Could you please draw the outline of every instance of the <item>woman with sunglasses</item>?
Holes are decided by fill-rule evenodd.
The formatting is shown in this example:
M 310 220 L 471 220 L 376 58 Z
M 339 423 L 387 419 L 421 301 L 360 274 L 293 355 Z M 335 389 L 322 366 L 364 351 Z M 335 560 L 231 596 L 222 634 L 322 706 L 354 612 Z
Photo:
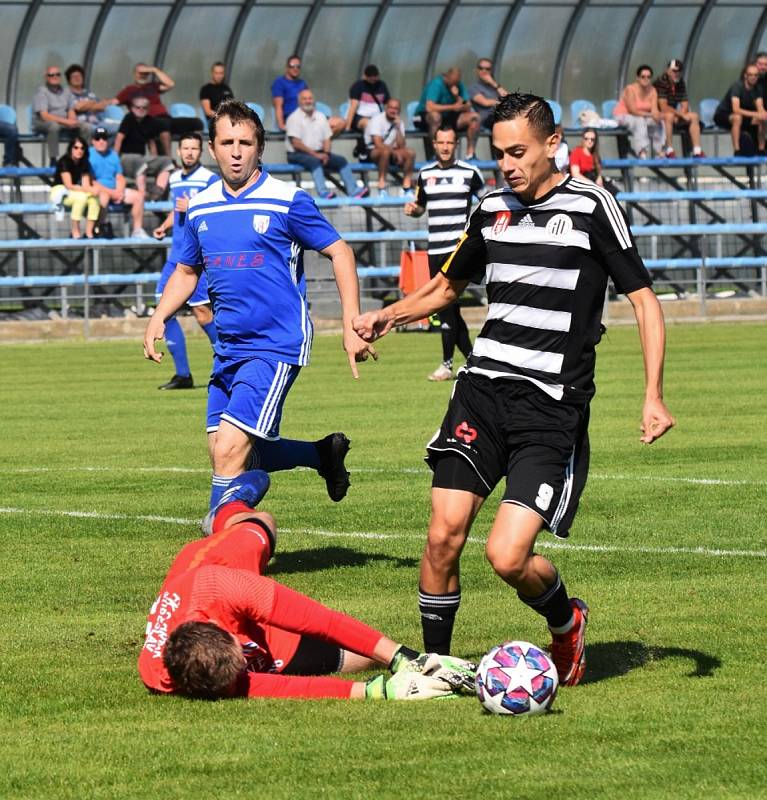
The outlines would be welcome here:
M 618 123 L 629 130 L 631 147 L 638 158 L 644 159 L 653 156 L 653 151 L 661 158 L 664 154 L 663 148 L 664 132 L 659 106 L 657 91 L 652 83 L 653 70 L 649 65 L 641 65 L 636 72 L 637 79 L 625 88 L 618 103 L 615 108 L 613 114 Z
M 592 128 L 586 128 L 583 133 L 581 143 L 570 152 L 569 171 L 572 178 L 590 181 L 606 189 L 613 194 L 618 193 L 618 187 L 610 180 L 603 175 L 601 160 L 599 153 L 598 135 L 596 130 Z
M 63 207 L 71 208 L 71 237 L 77 239 L 81 238 L 80 221 L 86 216 L 85 238 L 94 238 L 95 225 L 100 213 L 100 205 L 93 185 L 86 141 L 81 136 L 75 136 L 68 146 L 65 155 L 57 160 L 54 182 L 51 192 L 51 200 L 58 214 Z

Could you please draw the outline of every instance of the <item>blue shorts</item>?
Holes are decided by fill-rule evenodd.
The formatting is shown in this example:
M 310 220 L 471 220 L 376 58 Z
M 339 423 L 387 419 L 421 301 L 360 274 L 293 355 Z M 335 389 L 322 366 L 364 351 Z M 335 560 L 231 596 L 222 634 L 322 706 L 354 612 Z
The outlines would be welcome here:
M 204 270 L 200 276 L 196 287 L 192 295 L 185 304 L 191 307 L 210 303 L 208 293 L 207 276 Z M 176 269 L 176 261 L 167 260 L 162 270 L 160 279 L 156 288 L 156 297 L 159 299 L 170 277 Z
M 217 430 L 222 419 L 251 435 L 268 440 L 279 440 L 279 428 L 285 399 L 300 370 L 299 366 L 257 357 L 241 360 L 225 359 L 215 356 L 208 391 L 207 424 L 206 431 L 210 433 Z

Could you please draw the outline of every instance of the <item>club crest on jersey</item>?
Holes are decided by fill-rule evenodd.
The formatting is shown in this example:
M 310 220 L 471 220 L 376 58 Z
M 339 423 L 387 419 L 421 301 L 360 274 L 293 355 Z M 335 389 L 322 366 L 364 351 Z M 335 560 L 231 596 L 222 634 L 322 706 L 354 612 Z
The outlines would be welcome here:
M 270 218 L 268 215 L 256 214 L 253 217 L 253 227 L 256 232 L 260 234 L 265 234 L 269 227 L 270 222 Z
M 492 234 L 497 235 L 502 234 L 507 228 L 510 223 L 512 215 L 510 211 L 498 211 L 495 216 L 495 220 L 492 229 Z
M 546 232 L 554 236 L 566 236 L 572 231 L 573 227 L 572 221 L 566 214 L 555 214 L 547 223 L 546 228 Z

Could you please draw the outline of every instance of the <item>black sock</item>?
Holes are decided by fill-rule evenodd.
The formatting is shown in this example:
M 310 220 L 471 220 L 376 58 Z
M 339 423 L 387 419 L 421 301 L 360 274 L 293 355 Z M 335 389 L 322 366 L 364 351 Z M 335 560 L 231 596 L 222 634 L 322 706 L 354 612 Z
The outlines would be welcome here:
M 456 614 L 461 600 L 460 588 L 454 592 L 442 594 L 430 594 L 419 588 L 419 609 L 421 617 L 425 652 L 433 652 L 445 655 L 449 654 L 453 628 Z
M 572 618 L 572 610 L 565 586 L 557 572 L 555 580 L 542 594 L 536 597 L 528 597 L 519 592 L 518 596 L 521 601 L 546 618 L 548 625 L 552 628 L 560 628 L 566 625 Z

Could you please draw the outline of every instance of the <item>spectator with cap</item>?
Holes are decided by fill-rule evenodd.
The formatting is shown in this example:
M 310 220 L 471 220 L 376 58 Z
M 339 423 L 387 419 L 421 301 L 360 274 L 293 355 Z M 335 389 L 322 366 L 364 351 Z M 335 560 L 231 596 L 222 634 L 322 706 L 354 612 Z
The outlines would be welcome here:
M 715 112 L 714 120 L 718 127 L 730 130 L 732 139 L 734 155 L 754 155 L 754 141 L 760 153 L 765 151 L 765 129 L 767 125 L 767 115 L 759 81 L 760 75 L 756 63 L 750 63 L 744 68 L 740 80 L 730 86 Z
M 121 158 L 122 167 L 127 178 L 135 180 L 137 188 L 146 194 L 146 180 L 148 176 L 155 179 L 154 187 L 149 195 L 151 199 L 161 199 L 167 190 L 170 174 L 173 168 L 172 158 L 157 155 L 156 138 L 160 129 L 156 120 L 148 116 L 149 102 L 145 97 L 135 96 L 128 111 L 121 122 L 114 144 L 114 150 Z
M 412 194 L 412 176 L 415 159 L 415 150 L 406 146 L 405 128 L 401 116 L 401 102 L 396 98 L 391 98 L 386 102 L 384 110 L 370 119 L 364 131 L 365 142 L 370 151 L 369 157 L 378 167 L 378 186 L 379 196 L 385 196 L 389 167 L 393 163 L 400 167 L 403 173 L 402 188 L 405 194 Z
M 649 65 L 643 64 L 636 71 L 636 80 L 625 88 L 618 103 L 613 111 L 613 115 L 618 123 L 629 130 L 631 147 L 637 157 L 641 159 L 652 157 L 653 151 L 658 155 L 663 155 L 663 127 L 658 100 L 658 94 L 652 83 L 653 70 Z
M 158 125 L 157 141 L 160 154 L 169 156 L 171 152 L 171 137 L 193 131 L 201 131 L 203 127 L 202 121 L 195 117 L 171 117 L 160 96 L 175 87 L 175 83 L 169 75 L 158 67 L 139 62 L 135 65 L 133 74 L 134 82 L 126 86 L 118 93 L 116 100 L 130 109 L 135 97 L 143 97 L 149 101 L 148 114 Z
M 88 126 L 91 132 L 95 126 L 101 126 L 107 128 L 112 134 L 116 133 L 120 123 L 112 120 L 108 121 L 104 119 L 104 111 L 109 104 L 117 104 L 116 98 L 102 100 L 85 86 L 85 74 L 84 67 L 76 63 L 71 65 L 66 69 L 65 74 L 69 88 L 75 98 L 75 111 L 78 121 Z
M 705 157 L 701 145 L 700 118 L 698 114 L 690 110 L 686 85 L 683 76 L 683 63 L 678 59 L 672 59 L 668 64 L 666 69 L 653 84 L 657 92 L 659 108 L 663 119 L 665 140 L 665 156 L 671 158 L 676 156 L 673 146 L 673 133 L 675 129 L 688 129 L 693 151 L 693 157 Z
M 100 125 L 94 129 L 89 155 L 90 166 L 93 177 L 93 185 L 98 194 L 101 209 L 99 227 L 103 232 L 106 227 L 112 228 L 105 220 L 110 203 L 127 205 L 131 207 L 132 237 L 146 239 L 151 238 L 143 228 L 144 202 L 144 192 L 127 187 L 119 155 L 110 148 L 108 131 Z
M 390 97 L 389 89 L 384 81 L 380 77 L 379 69 L 374 64 L 369 64 L 364 69 L 362 78 L 353 83 L 349 90 L 349 105 L 345 122 L 345 130 L 362 133 L 366 127 L 371 118 L 383 112 L 384 108 Z
M 331 143 L 332 133 L 327 117 L 316 109 L 312 91 L 308 88 L 301 91 L 298 96 L 298 107 L 286 120 L 286 145 L 288 162 L 300 165 L 311 172 L 317 193 L 323 198 L 333 198 L 334 193 L 326 189 L 324 170 L 333 170 L 339 172 L 347 194 L 358 198 L 365 196 L 368 192 L 367 188 L 358 189 L 356 180 L 346 159 L 338 154 L 331 153 Z
M 89 135 L 89 125 L 78 121 L 75 109 L 76 100 L 69 88 L 62 85 L 62 74 L 59 66 L 51 65 L 45 70 L 45 84 L 38 88 L 33 98 L 33 132 L 46 135 L 48 155 L 52 166 L 58 161 L 60 135 L 62 131 L 76 132 L 87 139 Z
M 426 84 L 417 107 L 414 122 L 419 129 L 428 133 L 427 148 L 431 148 L 430 142 L 434 140 L 437 130 L 442 126 L 448 126 L 457 131 L 465 130 L 467 139 L 465 159 L 475 159 L 475 145 L 480 126 L 480 118 L 478 113 L 472 110 L 467 91 L 461 80 L 461 73 L 458 67 L 452 66 L 444 73 L 434 78 Z
M 199 95 L 200 103 L 204 114 L 208 120 L 212 119 L 219 105 L 224 101 L 234 99 L 234 94 L 231 88 L 225 83 L 226 75 L 226 68 L 224 62 L 218 61 L 211 66 L 211 81 L 200 88 Z
M 473 110 L 479 114 L 481 128 L 489 131 L 492 127 L 494 109 L 500 99 L 509 93 L 493 76 L 493 61 L 489 58 L 480 58 L 476 65 L 476 81 L 468 90 Z

